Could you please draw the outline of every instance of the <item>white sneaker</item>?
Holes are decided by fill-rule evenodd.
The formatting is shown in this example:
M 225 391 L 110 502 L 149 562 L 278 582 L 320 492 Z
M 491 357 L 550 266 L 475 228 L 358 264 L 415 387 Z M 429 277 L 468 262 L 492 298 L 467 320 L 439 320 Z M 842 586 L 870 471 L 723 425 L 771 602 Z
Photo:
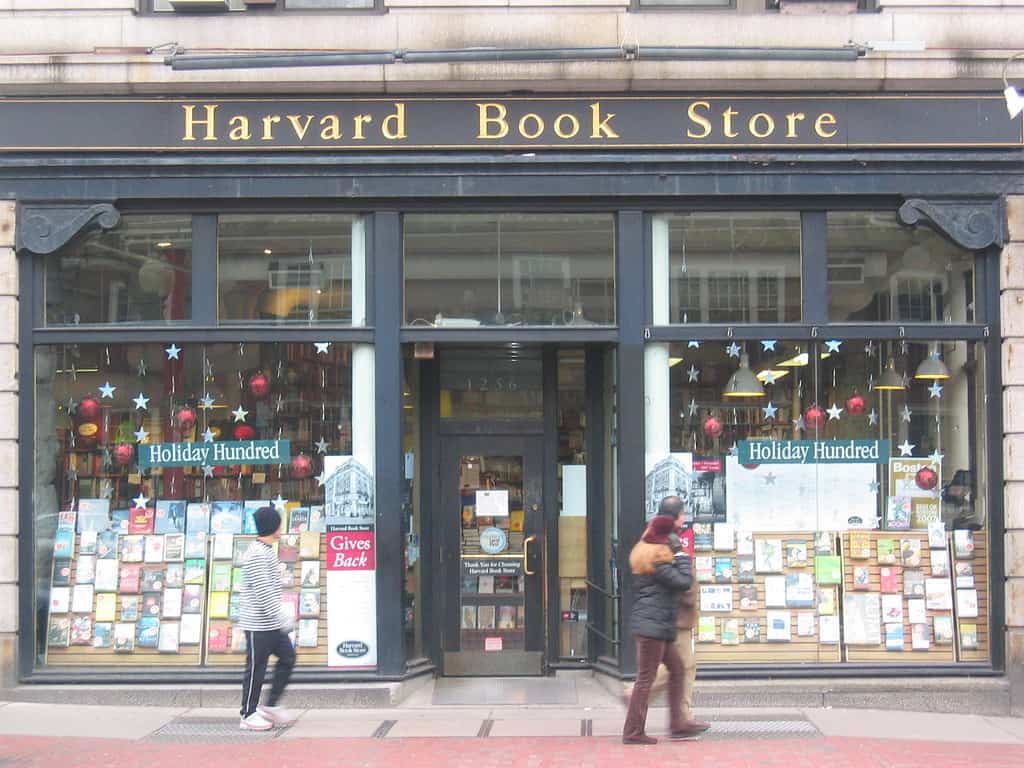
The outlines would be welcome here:
M 267 719 L 257 710 L 248 716 L 240 719 L 240 729 L 245 730 L 262 731 L 269 730 L 273 727 L 273 723 Z
M 260 706 L 257 711 L 266 719 L 279 726 L 285 726 L 293 724 L 297 719 L 294 715 L 282 707 L 278 706 Z

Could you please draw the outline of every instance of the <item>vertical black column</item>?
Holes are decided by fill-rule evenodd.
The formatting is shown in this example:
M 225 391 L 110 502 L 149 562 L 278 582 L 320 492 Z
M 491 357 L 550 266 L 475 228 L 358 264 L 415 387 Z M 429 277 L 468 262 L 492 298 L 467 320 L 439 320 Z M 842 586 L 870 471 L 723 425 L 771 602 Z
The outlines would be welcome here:
M 404 558 L 401 520 L 402 456 L 402 363 L 399 336 L 402 307 L 401 217 L 395 212 L 378 212 L 372 217 L 372 251 L 368 251 L 367 260 L 372 263 L 375 381 L 375 454 L 377 573 L 378 671 L 381 676 L 398 676 L 405 672 L 405 656 L 403 644 L 403 588 Z
M 643 279 L 645 273 L 644 218 L 640 211 L 620 211 L 616 233 L 617 283 L 617 314 L 619 325 L 619 346 L 617 359 L 618 424 L 619 534 L 618 562 L 621 581 L 621 597 L 619 664 L 621 673 L 631 675 L 636 671 L 635 647 L 629 632 L 629 620 L 633 600 L 628 560 L 630 549 L 644 530 L 644 483 L 645 477 L 644 454 L 644 335 L 649 293 Z
M 588 624 L 606 635 L 605 623 L 610 607 L 607 595 L 613 593 L 615 588 L 607 580 L 607 565 L 604 560 L 606 536 L 610 535 L 606 522 L 605 471 L 604 461 L 605 455 L 604 348 L 589 345 L 585 350 L 584 367 L 585 374 L 586 424 L 585 436 L 587 476 L 587 576 L 589 581 L 603 590 L 604 594 L 592 589 L 588 590 L 587 608 Z M 600 656 L 612 656 L 616 652 L 599 633 L 588 632 L 587 640 L 588 656 L 593 661 Z
M 199 325 L 213 325 L 217 324 L 218 304 L 217 216 L 212 215 L 194 215 L 192 219 L 192 253 L 191 294 L 192 322 Z
M 801 216 L 802 319 L 804 323 L 821 324 L 828 322 L 827 249 L 827 224 L 826 213 L 822 211 L 804 211 Z
M 545 607 L 546 634 L 545 664 L 557 663 L 561 657 L 560 636 L 560 587 L 558 565 L 559 542 L 558 473 L 558 454 L 559 436 L 558 413 L 558 349 L 556 345 L 548 344 L 543 347 L 542 357 L 544 438 L 543 436 L 543 520 L 545 543 L 543 550 L 545 554 L 543 566 L 546 570 L 544 582 L 546 589 L 543 603 Z
M 0 685 L 14 687 L 18 674 L 28 675 L 32 670 L 36 653 L 37 633 L 45 638 L 46 629 L 46 608 L 35 605 L 36 580 L 34 548 L 35 538 L 31 533 L 35 528 L 33 513 L 35 447 L 34 416 L 35 377 L 32 338 L 34 310 L 38 298 L 41 304 L 42 294 L 35 295 L 34 270 L 31 255 L 23 252 L 17 256 L 19 287 L 18 328 L 18 396 L 19 440 L 18 444 L 19 522 L 18 553 L 19 633 L 17 651 L 17 668 L 0 677 Z

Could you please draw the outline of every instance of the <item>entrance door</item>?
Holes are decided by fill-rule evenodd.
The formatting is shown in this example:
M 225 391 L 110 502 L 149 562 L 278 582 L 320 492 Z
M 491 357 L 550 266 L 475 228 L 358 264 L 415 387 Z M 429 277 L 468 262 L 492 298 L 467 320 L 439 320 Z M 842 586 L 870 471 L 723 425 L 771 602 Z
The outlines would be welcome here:
M 441 465 L 441 514 L 436 523 L 441 529 L 445 619 L 442 635 L 443 671 L 445 675 L 538 675 L 542 673 L 544 648 L 542 466 L 543 446 L 541 436 L 447 436 L 442 438 Z

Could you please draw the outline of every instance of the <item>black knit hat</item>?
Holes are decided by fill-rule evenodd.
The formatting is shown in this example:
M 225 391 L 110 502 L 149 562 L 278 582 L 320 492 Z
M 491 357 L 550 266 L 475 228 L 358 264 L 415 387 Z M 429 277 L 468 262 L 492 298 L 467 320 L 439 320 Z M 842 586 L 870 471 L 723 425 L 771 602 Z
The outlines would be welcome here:
M 258 508 L 254 514 L 254 520 L 258 536 L 268 536 L 276 533 L 281 524 L 281 517 L 277 510 L 270 506 Z

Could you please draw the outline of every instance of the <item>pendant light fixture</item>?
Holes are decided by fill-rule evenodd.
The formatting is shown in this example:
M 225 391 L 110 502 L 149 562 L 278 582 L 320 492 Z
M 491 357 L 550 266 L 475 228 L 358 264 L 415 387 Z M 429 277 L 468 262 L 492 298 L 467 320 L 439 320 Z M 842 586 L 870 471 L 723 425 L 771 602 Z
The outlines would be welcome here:
M 763 386 L 751 370 L 747 353 L 743 352 L 741 356 L 739 368 L 730 377 L 723 392 L 723 397 L 729 398 L 752 397 L 765 397 Z
M 937 342 L 931 345 L 929 356 L 920 363 L 915 373 L 914 378 L 918 380 L 926 380 L 937 381 L 948 380 L 951 376 L 950 371 L 940 357 L 939 346 Z
M 889 361 L 881 377 L 874 385 L 874 390 L 891 391 L 902 391 L 906 389 L 902 376 L 895 370 L 895 358 L 890 356 Z

